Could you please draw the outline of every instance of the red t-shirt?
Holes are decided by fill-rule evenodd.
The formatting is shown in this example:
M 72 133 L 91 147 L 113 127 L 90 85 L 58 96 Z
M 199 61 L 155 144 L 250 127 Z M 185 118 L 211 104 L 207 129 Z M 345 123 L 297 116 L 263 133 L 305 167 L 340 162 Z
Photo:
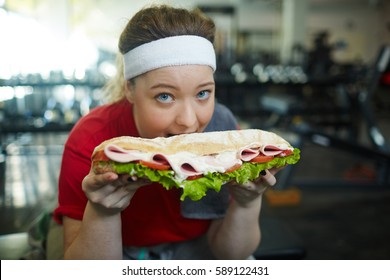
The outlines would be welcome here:
M 54 217 L 57 222 L 61 223 L 63 215 L 75 219 L 82 220 L 87 199 L 81 187 L 82 180 L 89 172 L 91 164 L 91 156 L 95 147 L 107 139 L 120 136 L 139 136 L 134 121 L 132 113 L 132 107 L 127 100 L 123 100 L 113 104 L 101 106 L 93 110 L 79 121 L 72 130 L 65 145 L 59 180 L 59 206 L 55 209 Z M 160 184 L 152 184 L 137 190 L 130 204 L 122 213 L 122 234 L 124 246 L 151 246 L 166 242 L 175 242 L 187 240 L 198 237 L 206 232 L 210 224 L 210 220 L 204 220 L 184 218 L 181 214 L 180 207 L 180 189 L 165 190 Z

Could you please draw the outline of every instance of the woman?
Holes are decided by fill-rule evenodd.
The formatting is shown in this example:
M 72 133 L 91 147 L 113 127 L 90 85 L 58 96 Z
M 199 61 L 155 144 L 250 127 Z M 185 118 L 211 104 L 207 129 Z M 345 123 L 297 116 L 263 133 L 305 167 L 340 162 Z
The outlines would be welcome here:
M 262 195 L 266 187 L 275 183 L 274 172 L 264 172 L 257 182 L 239 186 L 232 183 L 217 194 L 212 192 L 199 202 L 180 201 L 180 189 L 166 190 L 158 184 L 152 184 L 144 179 L 110 173 L 97 175 L 90 171 L 90 158 L 95 146 L 110 138 L 125 135 L 149 138 L 160 136 L 167 137 L 179 134 L 218 130 L 237 129 L 237 124 L 229 110 L 215 102 L 215 86 L 213 74 L 216 68 L 213 45 L 215 27 L 213 22 L 198 12 L 164 6 L 142 9 L 131 19 L 121 35 L 119 42 L 119 50 L 123 57 L 123 82 L 110 84 L 114 101 L 109 104 L 96 108 L 78 122 L 70 134 L 64 151 L 59 184 L 59 206 L 55 212 L 55 219 L 64 225 L 64 257 L 68 259 L 142 259 L 146 258 L 171 259 L 200 259 L 205 258 L 244 259 L 249 257 L 258 246 L 260 240 L 259 217 Z

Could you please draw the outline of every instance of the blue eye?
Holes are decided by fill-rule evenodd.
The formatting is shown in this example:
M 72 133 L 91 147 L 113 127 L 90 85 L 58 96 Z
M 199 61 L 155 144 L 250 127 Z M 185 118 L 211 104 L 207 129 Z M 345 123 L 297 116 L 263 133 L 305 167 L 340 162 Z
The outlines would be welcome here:
M 208 90 L 204 90 L 200 92 L 197 94 L 197 97 L 202 100 L 208 99 L 210 95 L 210 92 Z
M 159 101 L 163 103 L 169 103 L 173 101 L 173 97 L 170 94 L 164 93 L 160 94 L 155 98 Z

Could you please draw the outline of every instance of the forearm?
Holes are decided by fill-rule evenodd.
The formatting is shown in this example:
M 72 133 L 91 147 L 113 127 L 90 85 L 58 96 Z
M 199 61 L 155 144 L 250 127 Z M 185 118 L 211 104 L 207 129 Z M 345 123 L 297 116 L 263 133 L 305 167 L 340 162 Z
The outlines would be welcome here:
M 229 207 L 225 217 L 220 221 L 215 221 L 210 228 L 209 237 L 209 241 L 211 249 L 216 257 L 220 259 L 246 259 L 255 251 L 259 244 L 261 236 L 259 224 L 259 217 L 260 213 L 262 196 L 259 196 L 256 200 L 252 202 L 250 206 L 246 207 L 241 207 L 237 202 L 233 201 Z
M 121 224 L 121 218 L 120 213 L 111 215 L 103 214 L 89 202 L 85 210 L 83 219 L 77 233 L 66 240 L 65 238 L 65 246 L 64 259 L 122 259 L 122 247 Z

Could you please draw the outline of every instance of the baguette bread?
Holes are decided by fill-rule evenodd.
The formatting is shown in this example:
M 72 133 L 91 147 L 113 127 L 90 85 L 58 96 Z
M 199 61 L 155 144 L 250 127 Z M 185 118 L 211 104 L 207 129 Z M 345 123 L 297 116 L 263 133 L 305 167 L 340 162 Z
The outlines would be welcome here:
M 220 153 L 227 151 L 237 150 L 253 143 L 280 145 L 284 145 L 292 147 L 288 142 L 278 135 L 274 133 L 257 129 L 247 129 L 245 130 L 239 130 L 221 131 L 201 133 L 183 134 L 166 138 L 160 137 L 149 139 L 128 136 L 124 136 L 110 139 L 105 141 L 95 148 L 92 159 L 97 152 L 103 150 L 108 145 L 113 144 L 127 150 L 136 150 L 155 153 L 174 154 L 179 152 L 186 151 L 198 155 L 206 155 Z
M 145 177 L 154 182 L 159 182 L 166 188 L 176 187 L 184 189 L 181 199 L 188 197 L 193 200 L 197 200 L 203 197 L 208 189 L 219 191 L 221 186 L 228 181 L 234 180 L 240 184 L 257 178 L 262 170 L 296 163 L 300 157 L 300 151 L 277 134 L 257 129 L 238 130 L 184 134 L 166 138 L 160 137 L 149 139 L 126 136 L 113 138 L 105 141 L 95 148 L 92 155 L 92 168 L 95 173 L 114 172 L 120 174 L 125 173 L 140 177 Z

